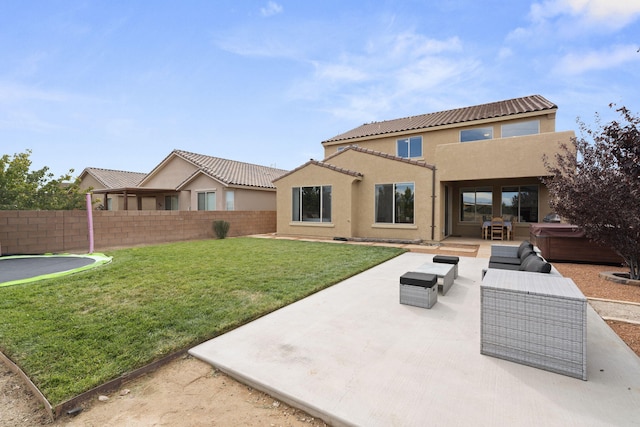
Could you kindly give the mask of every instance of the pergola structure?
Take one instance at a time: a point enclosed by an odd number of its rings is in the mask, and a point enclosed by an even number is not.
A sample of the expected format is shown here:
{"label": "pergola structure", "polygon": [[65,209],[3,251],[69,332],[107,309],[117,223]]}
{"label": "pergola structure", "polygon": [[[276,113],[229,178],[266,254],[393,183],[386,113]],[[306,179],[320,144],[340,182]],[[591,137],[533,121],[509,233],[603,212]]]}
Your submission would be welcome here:
{"label": "pergola structure", "polygon": [[106,201],[109,194],[116,195],[124,195],[124,210],[128,210],[128,196],[136,196],[138,210],[142,210],[142,198],[145,196],[149,197],[152,196],[164,195],[177,193],[175,189],[148,188],[138,187],[125,187],[121,188],[98,189],[93,191],[94,194],[104,194],[105,204],[106,209]]}

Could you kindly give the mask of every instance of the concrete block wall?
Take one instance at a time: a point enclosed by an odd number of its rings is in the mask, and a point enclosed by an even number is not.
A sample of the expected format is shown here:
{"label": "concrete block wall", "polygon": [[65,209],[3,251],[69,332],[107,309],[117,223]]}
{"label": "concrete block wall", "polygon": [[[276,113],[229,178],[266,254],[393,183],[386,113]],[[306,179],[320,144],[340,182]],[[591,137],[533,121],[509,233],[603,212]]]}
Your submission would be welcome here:
{"label": "concrete block wall", "polygon": [[[230,223],[229,237],[257,234],[272,233],[276,231],[276,211],[93,211],[94,235],[94,250],[98,251],[120,247],[200,239],[216,238],[212,226],[214,220],[224,220]],[[30,254],[72,252],[85,253],[89,251],[89,239],[87,211],[0,211],[0,254]]]}

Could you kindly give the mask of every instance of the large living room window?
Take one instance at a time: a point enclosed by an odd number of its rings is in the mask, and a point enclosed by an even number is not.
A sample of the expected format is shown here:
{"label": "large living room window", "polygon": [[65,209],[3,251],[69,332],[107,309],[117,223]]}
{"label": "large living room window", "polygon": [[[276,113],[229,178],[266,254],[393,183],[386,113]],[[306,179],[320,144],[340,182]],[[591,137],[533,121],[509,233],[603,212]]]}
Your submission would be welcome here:
{"label": "large living room window", "polygon": [[379,223],[414,224],[414,203],[415,195],[413,183],[396,183],[392,184],[379,184],[375,185],[375,222]]}
{"label": "large living room window", "polygon": [[460,131],[460,142],[466,142],[491,139],[493,138],[493,127],[478,127],[480,128],[466,129]]}
{"label": "large living room window", "polygon": [[461,201],[460,220],[463,222],[482,222],[484,217],[492,217],[492,188],[467,188],[461,190]]}
{"label": "large living room window", "polygon": [[527,186],[521,186],[503,187],[501,200],[502,210],[502,216],[506,218],[510,216],[515,218],[517,222],[538,222],[538,202],[539,190],[537,185],[531,185]]}
{"label": "large living room window", "polygon": [[422,151],[422,136],[415,136],[410,138],[398,139],[397,142],[397,156],[404,158],[420,158],[423,156]]}
{"label": "large living room window", "polygon": [[292,190],[292,221],[309,222],[331,222],[331,200],[332,186],[310,186],[308,187],[294,187]]}
{"label": "large living room window", "polygon": [[211,211],[216,210],[216,192],[197,192],[197,208],[200,212],[200,210]]}
{"label": "large living room window", "polygon": [[515,123],[502,125],[501,130],[501,134],[502,138],[528,135],[537,134],[541,131],[539,131],[540,124],[539,120],[531,120],[529,121],[519,122]]}

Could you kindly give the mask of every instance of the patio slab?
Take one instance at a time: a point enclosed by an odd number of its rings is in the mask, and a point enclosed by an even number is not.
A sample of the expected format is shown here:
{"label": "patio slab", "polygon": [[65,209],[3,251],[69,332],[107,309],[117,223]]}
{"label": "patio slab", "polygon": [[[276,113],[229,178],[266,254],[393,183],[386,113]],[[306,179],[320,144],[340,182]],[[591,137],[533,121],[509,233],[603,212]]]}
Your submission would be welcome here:
{"label": "patio slab", "polygon": [[637,425],[640,402],[640,360],[592,309],[588,307],[587,342],[587,382],[480,354],[480,273],[488,259],[460,257],[458,278],[448,292],[430,310],[399,304],[399,276],[433,259],[433,254],[406,253],[394,259],[192,349],[190,353],[247,384],[323,419],[332,425],[401,426],[436,425],[586,426]]}

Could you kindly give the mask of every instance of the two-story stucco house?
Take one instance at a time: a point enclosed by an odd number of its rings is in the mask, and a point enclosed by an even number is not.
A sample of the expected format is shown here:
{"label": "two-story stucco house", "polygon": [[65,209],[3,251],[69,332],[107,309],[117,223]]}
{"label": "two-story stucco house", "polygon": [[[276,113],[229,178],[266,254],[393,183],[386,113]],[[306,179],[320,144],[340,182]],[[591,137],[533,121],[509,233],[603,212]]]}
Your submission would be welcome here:
{"label": "two-story stucco house", "polygon": [[105,201],[104,207],[111,210],[217,210],[276,211],[276,190],[273,180],[285,174],[285,170],[194,153],[182,150],[174,150],[148,174],[142,174],[93,168],[86,168],[81,175],[82,188],[93,187],[93,196]]}
{"label": "two-story stucco house", "polygon": [[548,191],[538,178],[547,174],[542,160],[545,153],[552,159],[562,143],[568,144],[574,135],[574,131],[556,132],[555,125],[557,106],[540,95],[534,95],[509,100],[380,122],[368,123],[322,142],[325,158],[321,161],[312,160],[275,180],[278,207],[277,234],[330,238],[393,239],[415,241],[440,241],[449,236],[481,237],[482,220],[496,215],[512,220],[515,237],[528,237],[530,223],[538,222],[549,212]]}

